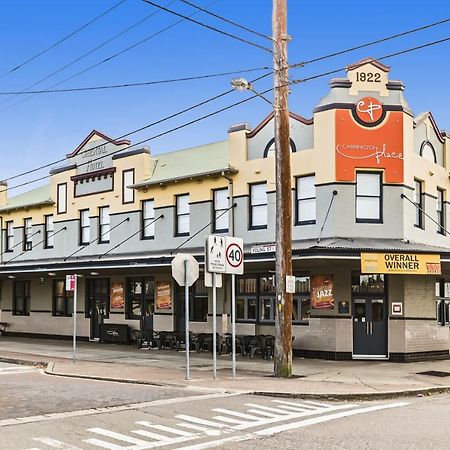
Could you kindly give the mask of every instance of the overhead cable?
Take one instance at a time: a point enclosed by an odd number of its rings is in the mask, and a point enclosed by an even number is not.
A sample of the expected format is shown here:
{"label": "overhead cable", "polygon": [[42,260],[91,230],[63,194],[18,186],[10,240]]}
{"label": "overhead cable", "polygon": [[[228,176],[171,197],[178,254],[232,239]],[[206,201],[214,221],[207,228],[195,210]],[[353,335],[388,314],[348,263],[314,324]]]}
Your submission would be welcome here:
{"label": "overhead cable", "polygon": [[43,50],[40,51],[34,55],[23,62],[12,68],[0,75],[0,79],[21,68],[32,61],[43,55],[52,49],[56,47],[78,33],[90,25],[109,13],[127,1],[128,0],[122,0],[117,3],[99,15],[95,17],[88,22],[51,45]]}

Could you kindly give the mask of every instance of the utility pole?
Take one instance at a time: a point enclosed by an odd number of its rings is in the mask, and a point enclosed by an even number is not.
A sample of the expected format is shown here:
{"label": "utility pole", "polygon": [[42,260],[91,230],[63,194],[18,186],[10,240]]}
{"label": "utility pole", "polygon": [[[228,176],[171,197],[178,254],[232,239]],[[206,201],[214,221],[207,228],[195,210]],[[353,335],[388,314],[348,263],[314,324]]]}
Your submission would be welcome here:
{"label": "utility pole", "polygon": [[292,275],[292,210],[291,187],[290,150],[290,137],[288,99],[289,94],[287,45],[289,38],[287,31],[287,0],[273,0],[273,11],[272,15],[273,37],[274,85],[274,122],[276,186],[276,300],[275,323],[276,330],[274,358],[274,376],[279,377],[290,377],[292,373],[292,321],[293,295],[286,292],[286,275]]}

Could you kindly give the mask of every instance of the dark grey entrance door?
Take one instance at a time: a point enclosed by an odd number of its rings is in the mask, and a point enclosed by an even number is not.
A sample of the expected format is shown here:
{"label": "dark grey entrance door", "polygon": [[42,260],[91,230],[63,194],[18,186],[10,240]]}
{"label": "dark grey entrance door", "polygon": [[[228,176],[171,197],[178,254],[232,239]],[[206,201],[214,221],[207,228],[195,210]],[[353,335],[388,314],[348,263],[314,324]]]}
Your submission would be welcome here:
{"label": "dark grey entrance door", "polygon": [[369,358],[367,359],[378,358],[385,358],[387,355],[387,315],[386,300],[381,297],[359,297],[353,299],[353,353],[354,357]]}

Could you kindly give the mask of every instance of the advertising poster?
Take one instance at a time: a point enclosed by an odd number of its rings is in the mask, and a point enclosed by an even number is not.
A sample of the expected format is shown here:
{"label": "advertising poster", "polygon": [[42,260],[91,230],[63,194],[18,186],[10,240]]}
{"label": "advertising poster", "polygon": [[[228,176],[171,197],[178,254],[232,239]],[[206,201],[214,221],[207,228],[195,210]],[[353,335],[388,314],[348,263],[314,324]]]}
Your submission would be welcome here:
{"label": "advertising poster", "polygon": [[172,309],[171,286],[171,281],[158,281],[156,284],[156,309]]}
{"label": "advertising poster", "polygon": [[311,277],[311,305],[312,309],[334,309],[334,303],[333,280],[333,275],[315,275]]}
{"label": "advertising poster", "polygon": [[441,274],[441,262],[439,254],[413,254],[407,253],[403,254],[399,253],[361,253],[361,272],[372,274],[406,274],[429,275],[437,275]]}
{"label": "advertising poster", "polygon": [[111,284],[111,309],[123,309],[124,307],[124,284],[121,282],[114,282],[112,283]]}

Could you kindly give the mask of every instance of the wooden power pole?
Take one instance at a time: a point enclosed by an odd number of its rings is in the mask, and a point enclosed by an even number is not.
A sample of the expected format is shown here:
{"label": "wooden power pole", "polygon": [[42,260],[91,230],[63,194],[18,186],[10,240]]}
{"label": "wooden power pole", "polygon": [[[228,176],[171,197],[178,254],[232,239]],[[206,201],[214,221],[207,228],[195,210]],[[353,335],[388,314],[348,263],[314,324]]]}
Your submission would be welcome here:
{"label": "wooden power pole", "polygon": [[292,319],[293,295],[286,292],[286,275],[292,275],[292,210],[291,187],[290,148],[290,138],[288,97],[289,93],[288,78],[288,67],[287,46],[289,39],[287,32],[287,0],[273,0],[273,12],[272,16],[273,34],[274,88],[274,105],[276,185],[276,300],[275,323],[276,331],[274,361],[274,376],[279,377],[290,377],[292,373]]}

